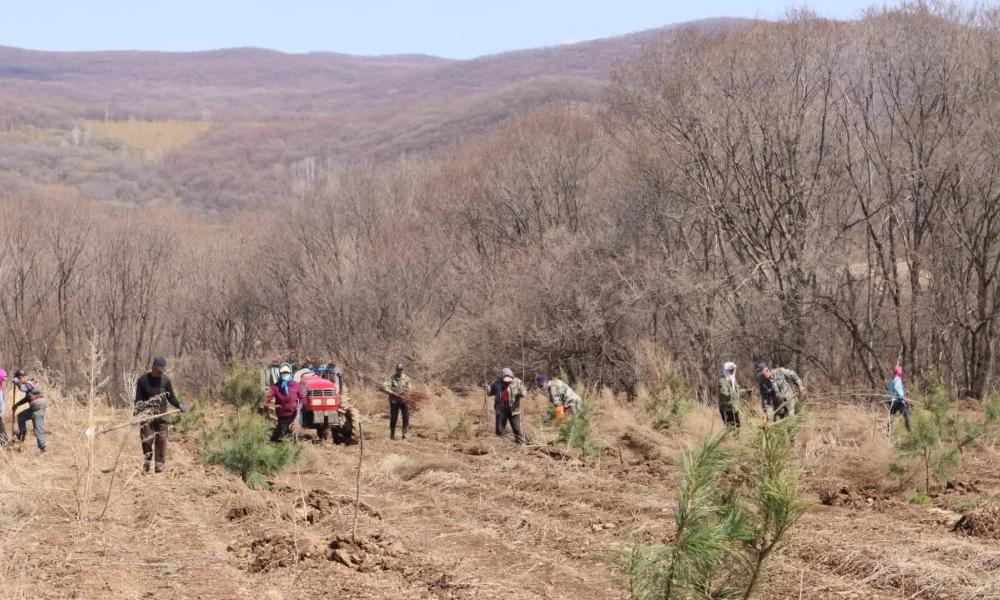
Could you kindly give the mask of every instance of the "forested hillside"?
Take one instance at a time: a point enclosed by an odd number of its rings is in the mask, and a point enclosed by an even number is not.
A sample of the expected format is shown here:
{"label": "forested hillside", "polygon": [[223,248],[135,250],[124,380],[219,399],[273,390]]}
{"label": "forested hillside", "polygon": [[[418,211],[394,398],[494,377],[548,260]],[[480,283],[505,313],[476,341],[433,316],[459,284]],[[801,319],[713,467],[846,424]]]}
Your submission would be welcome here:
{"label": "forested hillside", "polygon": [[979,397],[995,389],[1000,231],[997,81],[1000,33],[994,12],[918,6],[874,12],[860,22],[831,22],[801,12],[782,22],[712,22],[578,45],[456,62],[423,57],[362,58],[233,50],[183,57],[142,54],[60,55],[4,50],[0,158],[4,207],[0,309],[4,350],[17,363],[39,360],[64,369],[94,329],[105,335],[114,374],[138,369],[154,351],[176,356],[188,373],[209,380],[226,361],[290,350],[332,355],[341,363],[371,368],[405,357],[422,376],[458,382],[481,379],[501,362],[525,371],[548,368],[633,393],[664,357],[707,394],[724,358],[767,359],[792,366],[817,380],[879,387],[897,358],[915,375],[938,373],[956,391]]}

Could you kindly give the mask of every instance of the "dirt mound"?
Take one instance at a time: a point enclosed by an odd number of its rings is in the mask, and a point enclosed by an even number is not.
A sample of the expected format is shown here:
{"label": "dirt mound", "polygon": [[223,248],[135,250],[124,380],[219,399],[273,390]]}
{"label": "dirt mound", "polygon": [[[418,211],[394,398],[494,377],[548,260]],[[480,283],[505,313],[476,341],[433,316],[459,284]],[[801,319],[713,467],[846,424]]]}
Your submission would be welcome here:
{"label": "dirt mound", "polygon": [[[296,502],[297,513],[304,520],[311,524],[318,524],[328,517],[335,515],[348,515],[353,513],[354,499],[347,496],[337,496],[321,489],[312,489],[304,498],[304,504],[302,498]],[[363,512],[375,518],[382,519],[382,512],[362,500],[359,507]]]}
{"label": "dirt mound", "polygon": [[300,540],[298,542],[290,536],[278,534],[254,539],[248,544],[226,548],[231,552],[235,554],[239,560],[241,568],[252,573],[260,573],[291,566],[298,562],[323,557],[324,553],[321,546]]}
{"label": "dirt mound", "polygon": [[662,445],[652,436],[642,432],[635,428],[631,428],[621,435],[619,439],[623,446],[639,457],[643,461],[659,461],[664,457],[660,446]]}
{"label": "dirt mound", "polygon": [[976,537],[992,539],[1000,539],[1000,506],[993,504],[983,504],[967,512],[954,524],[953,531]]}
{"label": "dirt mound", "polygon": [[819,498],[822,505],[829,506],[836,506],[852,508],[867,508],[875,510],[882,510],[891,505],[899,505],[898,500],[888,495],[872,490],[854,490],[847,486],[843,486],[838,489],[830,489],[819,491]]}
{"label": "dirt mound", "polygon": [[360,537],[353,539],[348,535],[339,535],[329,542],[327,556],[328,560],[334,561],[361,572],[373,572],[383,570],[403,570],[404,566],[401,560],[405,558],[410,554],[402,544],[387,539],[377,532],[368,537]]}

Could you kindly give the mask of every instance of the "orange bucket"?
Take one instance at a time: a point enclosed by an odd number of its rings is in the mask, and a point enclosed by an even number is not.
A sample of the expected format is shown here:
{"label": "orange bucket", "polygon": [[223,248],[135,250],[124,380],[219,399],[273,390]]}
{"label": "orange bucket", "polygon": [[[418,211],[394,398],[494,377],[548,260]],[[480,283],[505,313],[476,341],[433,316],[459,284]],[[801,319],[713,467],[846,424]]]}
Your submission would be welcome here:
{"label": "orange bucket", "polygon": [[554,407],[554,415],[555,421],[561,423],[565,418],[565,409],[563,405],[558,405]]}

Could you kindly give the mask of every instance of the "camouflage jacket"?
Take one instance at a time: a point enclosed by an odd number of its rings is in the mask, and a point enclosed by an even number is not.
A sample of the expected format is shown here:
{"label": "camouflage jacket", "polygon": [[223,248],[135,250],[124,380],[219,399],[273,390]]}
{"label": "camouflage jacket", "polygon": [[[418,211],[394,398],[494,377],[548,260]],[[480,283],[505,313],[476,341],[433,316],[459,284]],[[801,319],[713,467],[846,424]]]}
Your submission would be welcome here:
{"label": "camouflage jacket", "polygon": [[772,375],[769,380],[761,378],[759,387],[761,396],[762,407],[766,413],[769,406],[776,409],[780,406],[796,398],[797,394],[796,390],[802,386],[802,382],[798,374],[787,368],[775,368],[770,370]]}
{"label": "camouflage jacket", "polygon": [[515,377],[509,384],[504,382],[500,379],[494,381],[490,387],[488,394],[494,397],[494,408],[497,413],[501,410],[503,393],[505,389],[509,392],[508,396],[510,407],[510,411],[512,415],[519,415],[521,411],[521,401],[526,392],[522,380]]}
{"label": "camouflage jacket", "polygon": [[557,378],[553,378],[548,388],[548,393],[550,401],[554,406],[562,406],[571,413],[575,413],[580,410],[582,401],[580,397],[568,384]]}
{"label": "camouflage jacket", "polygon": [[393,373],[383,385],[389,396],[390,403],[402,403],[403,399],[400,394],[409,391],[412,386],[412,381],[410,377],[405,374],[398,376]]}

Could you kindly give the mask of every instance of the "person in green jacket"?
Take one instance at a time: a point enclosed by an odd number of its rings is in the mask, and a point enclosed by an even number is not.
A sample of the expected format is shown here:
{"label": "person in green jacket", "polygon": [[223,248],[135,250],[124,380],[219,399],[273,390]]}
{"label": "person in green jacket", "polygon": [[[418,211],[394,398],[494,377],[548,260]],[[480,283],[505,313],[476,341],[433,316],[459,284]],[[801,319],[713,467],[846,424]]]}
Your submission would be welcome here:
{"label": "person in green jacket", "polygon": [[574,415],[581,410],[582,405],[582,401],[579,395],[566,383],[558,378],[552,378],[545,374],[540,374],[536,376],[536,382],[540,388],[547,392],[550,402],[555,407],[562,407],[564,411]]}
{"label": "person in green jacket", "polygon": [[398,418],[402,413],[402,439],[406,439],[409,426],[410,411],[405,396],[412,386],[412,381],[404,371],[405,367],[404,363],[397,363],[394,372],[383,385],[383,389],[388,395],[390,411],[390,439],[395,440]]}
{"label": "person in green jacket", "polygon": [[723,375],[719,383],[718,403],[721,416],[726,426],[736,428],[740,427],[740,416],[743,405],[742,399],[753,390],[739,387],[736,376],[736,365],[732,362],[726,362],[723,367]]}

